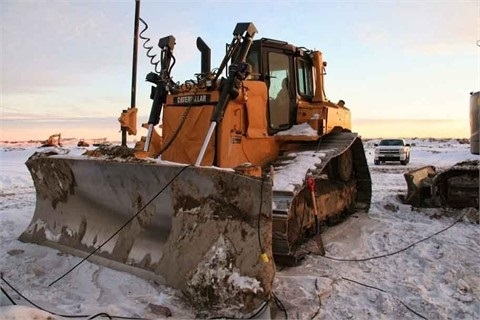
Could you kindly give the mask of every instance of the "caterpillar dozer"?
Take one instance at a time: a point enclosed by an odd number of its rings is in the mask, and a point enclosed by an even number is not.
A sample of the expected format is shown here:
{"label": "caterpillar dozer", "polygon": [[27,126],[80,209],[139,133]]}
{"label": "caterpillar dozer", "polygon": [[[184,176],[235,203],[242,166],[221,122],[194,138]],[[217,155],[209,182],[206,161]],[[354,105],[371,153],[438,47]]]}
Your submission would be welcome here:
{"label": "caterpillar dozer", "polygon": [[[146,277],[152,277],[180,290],[205,309],[214,310],[222,305],[239,305],[238,312],[243,316],[256,310],[271,297],[276,262],[298,262],[305,253],[300,246],[310,237],[318,237],[321,224],[357,210],[368,210],[371,197],[371,180],[360,135],[351,131],[350,111],[341,99],[337,104],[327,99],[324,89],[325,62],[321,52],[266,38],[252,40],[257,31],[253,23],[238,23],[233,32],[233,38],[219,67],[210,70],[210,49],[200,37],[196,41],[201,54],[201,69],[194,79],[175,84],[170,73],[175,61],[173,53],[176,40],[172,35],[159,40],[161,70],[147,75],[146,80],[152,83],[152,105],[146,135],[136,147],[116,146],[103,147],[81,156],[34,154],[26,163],[35,184],[37,200],[33,219],[20,240],[47,245]],[[136,107],[123,110],[119,120],[124,133],[136,134]],[[155,129],[161,121],[161,132]]]}

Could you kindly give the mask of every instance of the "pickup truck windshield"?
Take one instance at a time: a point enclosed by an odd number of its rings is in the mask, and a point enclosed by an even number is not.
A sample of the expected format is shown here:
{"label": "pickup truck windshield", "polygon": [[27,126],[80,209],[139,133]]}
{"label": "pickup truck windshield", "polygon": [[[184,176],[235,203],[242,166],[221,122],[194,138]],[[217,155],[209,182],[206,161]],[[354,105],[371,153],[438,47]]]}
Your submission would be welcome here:
{"label": "pickup truck windshield", "polygon": [[403,146],[404,144],[402,140],[396,139],[391,139],[387,140],[381,140],[379,144],[381,146]]}

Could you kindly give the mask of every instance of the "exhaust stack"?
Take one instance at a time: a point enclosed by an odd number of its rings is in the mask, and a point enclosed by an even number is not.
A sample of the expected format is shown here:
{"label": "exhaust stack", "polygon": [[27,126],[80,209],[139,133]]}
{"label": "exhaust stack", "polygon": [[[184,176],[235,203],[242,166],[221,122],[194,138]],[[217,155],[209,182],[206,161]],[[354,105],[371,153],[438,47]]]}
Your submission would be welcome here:
{"label": "exhaust stack", "polygon": [[201,72],[202,74],[206,74],[210,72],[211,70],[211,50],[201,37],[197,37],[197,41],[196,44],[198,49],[201,53]]}

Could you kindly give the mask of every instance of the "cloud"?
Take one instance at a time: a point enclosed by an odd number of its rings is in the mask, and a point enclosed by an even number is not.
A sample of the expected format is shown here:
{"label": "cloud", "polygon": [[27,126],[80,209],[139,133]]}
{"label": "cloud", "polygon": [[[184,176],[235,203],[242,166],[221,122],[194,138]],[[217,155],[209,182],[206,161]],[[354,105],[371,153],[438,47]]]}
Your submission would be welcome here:
{"label": "cloud", "polygon": [[356,30],[358,40],[362,43],[373,46],[394,47],[411,54],[438,55],[476,54],[476,42],[480,36],[480,1],[460,1],[442,2],[441,1],[422,2],[376,3],[377,7],[372,11],[371,20],[358,22]]}
{"label": "cloud", "polygon": [[[8,1],[1,2],[0,18],[2,22],[2,48],[0,85],[2,89],[2,114],[13,118],[44,115],[46,117],[57,117],[59,112],[78,115],[91,114],[100,116],[108,114],[115,114],[130,104],[130,90],[133,36],[134,2],[86,1]],[[172,34],[177,38],[177,45],[174,52],[177,62],[173,72],[183,80],[193,77],[193,73],[200,71],[199,53],[195,48],[196,35],[194,33],[200,22],[191,18],[192,13],[172,6],[163,10],[160,3],[142,3],[141,16],[150,25],[146,33],[155,49],[155,53],[159,54],[158,38]],[[141,112],[146,112],[151,103],[149,99],[150,85],[144,81],[146,74],[154,70],[140,40],[138,49],[137,102],[144,107]],[[14,108],[22,112],[6,111],[7,107]],[[157,19],[160,11],[164,17]],[[180,7],[189,7],[187,2]]]}
{"label": "cloud", "polygon": [[[92,3],[61,1],[50,2],[40,1],[8,2],[2,6],[1,18],[3,27],[2,34],[2,87],[5,92],[34,92],[42,88],[63,86],[82,81],[88,81],[88,75],[96,71],[108,69],[120,65],[123,61],[127,61],[129,52],[127,45],[128,38],[124,31],[129,27],[114,16],[110,17],[106,14],[108,8],[100,3]],[[115,5],[121,7],[121,3]]]}

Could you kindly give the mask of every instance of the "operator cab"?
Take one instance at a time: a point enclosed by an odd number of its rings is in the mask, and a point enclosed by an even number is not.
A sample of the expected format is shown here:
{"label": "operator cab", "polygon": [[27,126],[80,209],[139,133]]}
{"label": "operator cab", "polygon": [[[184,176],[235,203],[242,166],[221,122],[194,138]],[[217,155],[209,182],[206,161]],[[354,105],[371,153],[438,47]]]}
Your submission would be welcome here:
{"label": "operator cab", "polygon": [[306,50],[302,48],[298,48],[283,41],[262,38],[253,42],[246,60],[252,67],[252,75],[251,79],[263,81],[267,84],[269,101],[267,116],[269,125],[269,133],[274,133],[291,128],[296,122],[296,113],[299,100],[311,101],[314,95],[313,64]]}

